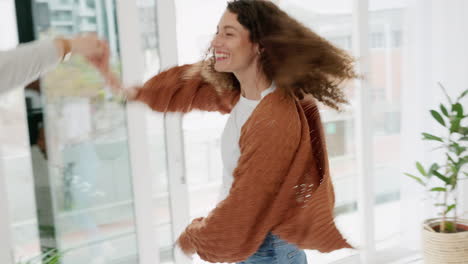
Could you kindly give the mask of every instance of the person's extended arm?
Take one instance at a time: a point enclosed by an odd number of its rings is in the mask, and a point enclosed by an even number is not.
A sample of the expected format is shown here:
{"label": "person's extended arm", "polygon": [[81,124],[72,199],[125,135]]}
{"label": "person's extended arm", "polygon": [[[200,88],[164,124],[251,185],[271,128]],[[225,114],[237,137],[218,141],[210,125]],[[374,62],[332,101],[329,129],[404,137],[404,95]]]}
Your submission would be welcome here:
{"label": "person's extended arm", "polygon": [[115,93],[120,95],[124,95],[127,100],[142,102],[149,106],[152,110],[160,112],[172,112],[187,113],[193,110],[212,111],[216,111],[224,114],[229,112],[239,99],[240,94],[239,89],[236,89],[224,73],[211,72],[207,61],[203,61],[193,64],[172,67],[154,76],[144,83],[144,85],[124,88],[118,77],[109,70],[108,60],[89,60],[101,73]]}
{"label": "person's extended arm", "polygon": [[54,41],[55,40],[43,40],[20,45],[18,48],[7,51],[0,51],[0,92],[4,92],[19,86],[23,86],[39,77],[43,73],[49,70],[61,61],[61,57]]}
{"label": "person's extended arm", "polygon": [[106,46],[103,42],[93,35],[76,37],[72,39],[63,39],[59,38],[52,40],[41,40],[19,45],[17,48],[6,51],[0,51],[0,93],[10,90],[16,87],[23,86],[36,79],[42,74],[52,69],[62,60],[63,56],[69,52],[80,54],[86,57],[90,57],[101,56]]}

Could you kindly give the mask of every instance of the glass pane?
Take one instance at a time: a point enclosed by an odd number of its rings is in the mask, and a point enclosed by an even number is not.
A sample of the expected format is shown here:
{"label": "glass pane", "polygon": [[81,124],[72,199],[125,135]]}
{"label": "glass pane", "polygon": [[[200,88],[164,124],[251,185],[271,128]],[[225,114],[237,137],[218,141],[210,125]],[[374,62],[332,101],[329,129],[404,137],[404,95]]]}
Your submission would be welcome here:
{"label": "glass pane", "polygon": [[[220,149],[220,137],[228,116],[213,112],[205,112],[195,111],[183,116],[183,125],[186,175],[188,184],[190,216],[192,218],[206,215],[217,204],[220,194],[222,179],[222,165]],[[216,31],[216,26],[226,6],[227,1],[211,0],[204,1],[176,0],[177,29],[178,49],[180,64],[193,63],[202,59]],[[192,263],[205,263],[197,255]],[[206,14],[200,17],[200,13]]]}
{"label": "glass pane", "polygon": [[[133,198],[128,146],[125,108],[119,98],[113,97],[100,76],[82,57],[74,56],[71,61],[62,64],[43,78],[41,82],[27,88],[26,100],[31,141],[31,152],[36,190],[36,199],[42,250],[57,249],[63,254],[61,263],[138,263]],[[82,32],[96,32],[102,37],[107,39],[111,48],[111,63],[113,71],[120,75],[119,47],[117,42],[116,13],[115,1],[93,0],[84,1],[34,1],[35,19],[35,27],[38,38],[49,38],[58,34],[68,36]]]}
{"label": "glass pane", "polygon": [[222,181],[222,165],[220,149],[220,137],[228,116],[219,114],[198,112],[194,112],[186,116],[183,123],[186,164],[186,172],[189,188],[190,216],[193,218],[207,215],[207,213],[218,203],[220,189]]}
{"label": "glass pane", "polygon": [[[156,219],[154,226],[157,232],[159,249],[160,263],[173,263],[174,259],[173,255],[172,246],[175,241],[172,231],[172,221],[168,183],[168,175],[167,166],[164,118],[164,114],[146,109],[147,136],[150,150],[149,154],[151,174],[154,178],[153,194],[153,203]],[[138,0],[137,4],[139,15],[139,28],[141,32],[142,44],[142,48],[145,60],[145,68],[144,79],[146,80],[158,73],[160,71],[159,42],[157,19],[157,0]]]}
{"label": "glass pane", "polygon": [[404,19],[406,12],[407,0],[397,1],[390,1],[369,0],[369,38],[370,68],[369,83],[371,91],[373,138],[373,146],[375,193],[375,237],[377,250],[400,245],[400,182],[402,177],[400,159],[401,155],[400,148],[401,96],[403,55]]}
{"label": "glass pane", "polygon": [[[356,208],[357,198],[357,176],[354,116],[355,110],[354,86],[351,82],[345,85],[345,90],[350,104],[340,113],[321,105],[321,116],[326,136],[330,165],[330,169],[335,189],[336,200],[335,205],[336,221],[339,228],[354,245],[359,245],[360,228],[358,224],[358,216]],[[346,51],[352,53],[352,1],[335,0],[331,1],[322,1],[314,0],[310,1],[284,0],[279,3],[285,11],[315,32]],[[310,263],[330,263],[356,253],[351,251],[340,250],[327,254],[323,254],[316,251],[306,251]]]}
{"label": "glass pane", "polygon": [[[190,210],[190,217],[204,216],[217,204],[222,178],[222,166],[220,150],[220,137],[228,116],[217,113],[194,111],[184,116],[183,122],[186,175],[188,183]],[[202,59],[216,30],[216,26],[226,6],[226,1],[213,0],[203,1],[177,0],[176,3],[178,48],[180,64],[193,63]],[[208,15],[203,16],[197,15],[201,12]],[[197,25],[195,31],[193,25]]]}
{"label": "glass pane", "polygon": [[6,94],[2,94],[0,98],[0,129],[2,132],[0,135],[0,155],[3,171],[0,171],[5,177],[10,213],[10,219],[12,223],[13,251],[15,260],[23,260],[28,259],[40,254],[40,244],[37,226],[36,207],[34,193],[34,184],[31,165],[31,157],[29,149],[25,110],[24,109],[24,97],[21,89],[17,89]]}
{"label": "glass pane", "polygon": [[[19,87],[7,93],[0,93],[0,177],[2,181],[1,185],[2,191],[6,189],[7,201],[0,201],[8,204],[9,210],[9,215],[11,226],[12,243],[8,245],[15,260],[15,261],[28,259],[41,253],[40,252],[39,233],[38,234],[34,190],[34,184],[32,175],[31,162],[28,140],[28,134],[25,109],[24,94],[22,88]],[[11,0],[0,1],[0,15],[1,19],[0,28],[2,35],[0,39],[0,50],[7,50],[15,47],[18,41],[17,25],[15,10],[15,1]],[[0,212],[2,218],[4,218],[4,212]]]}

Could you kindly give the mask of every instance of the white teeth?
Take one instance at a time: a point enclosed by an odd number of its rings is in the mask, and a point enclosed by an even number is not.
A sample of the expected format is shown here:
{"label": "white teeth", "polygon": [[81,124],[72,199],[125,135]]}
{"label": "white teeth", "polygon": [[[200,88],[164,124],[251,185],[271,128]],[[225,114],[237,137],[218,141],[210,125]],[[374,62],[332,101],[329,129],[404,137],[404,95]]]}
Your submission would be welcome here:
{"label": "white teeth", "polygon": [[215,57],[218,59],[223,58],[227,58],[230,56],[226,54],[215,54]]}

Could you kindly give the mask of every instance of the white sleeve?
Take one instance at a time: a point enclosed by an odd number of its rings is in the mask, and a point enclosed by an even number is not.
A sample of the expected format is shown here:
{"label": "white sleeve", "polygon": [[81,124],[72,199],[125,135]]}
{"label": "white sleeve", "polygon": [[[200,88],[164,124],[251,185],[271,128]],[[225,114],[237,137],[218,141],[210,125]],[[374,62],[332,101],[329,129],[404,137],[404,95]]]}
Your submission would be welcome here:
{"label": "white sleeve", "polygon": [[19,45],[18,47],[12,50],[4,51],[0,51],[0,94],[16,87],[23,86],[36,79],[42,74],[53,68],[61,61],[57,49],[53,40],[41,40]]}

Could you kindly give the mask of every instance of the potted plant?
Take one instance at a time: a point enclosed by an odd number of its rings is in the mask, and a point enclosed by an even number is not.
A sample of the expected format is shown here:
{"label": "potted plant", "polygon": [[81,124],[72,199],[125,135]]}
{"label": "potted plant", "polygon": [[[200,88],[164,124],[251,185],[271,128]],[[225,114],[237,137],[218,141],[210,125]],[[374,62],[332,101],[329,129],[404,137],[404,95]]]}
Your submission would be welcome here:
{"label": "potted plant", "polygon": [[422,133],[423,139],[436,144],[436,149],[443,151],[443,162],[434,162],[425,168],[420,162],[416,162],[416,167],[420,177],[413,174],[404,173],[409,177],[415,180],[427,189],[430,197],[434,199],[434,205],[438,210],[439,218],[428,219],[424,221],[422,233],[424,257],[426,263],[442,264],[447,263],[468,263],[468,221],[457,216],[457,206],[458,202],[457,191],[458,181],[464,176],[468,176],[465,164],[468,164],[467,144],[468,140],[468,128],[465,123],[468,116],[460,102],[468,93],[467,89],[454,101],[448,95],[444,87],[438,83],[446,96],[448,105],[441,103],[438,110],[430,110],[430,114],[437,123],[444,128],[444,135],[436,135],[428,133]]}
{"label": "potted plant", "polygon": [[56,249],[50,249],[44,253],[28,260],[24,261],[20,260],[21,261],[16,262],[16,264],[59,264],[60,262],[60,258],[64,255]]}

